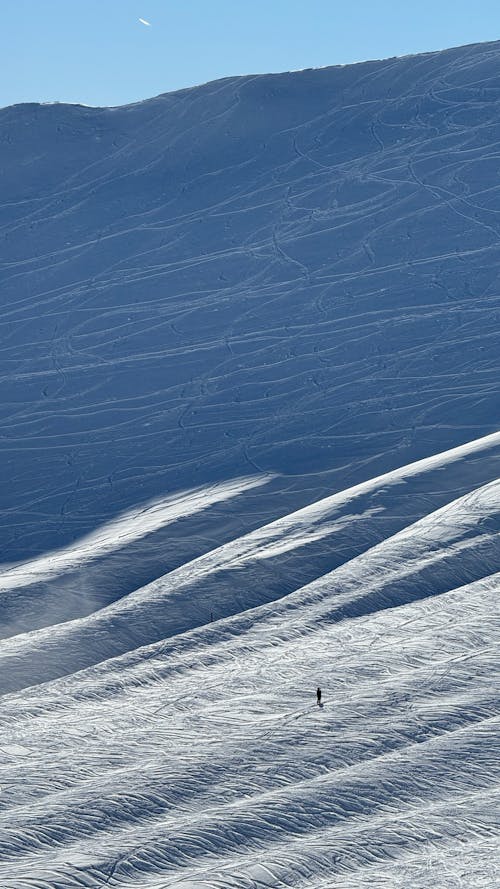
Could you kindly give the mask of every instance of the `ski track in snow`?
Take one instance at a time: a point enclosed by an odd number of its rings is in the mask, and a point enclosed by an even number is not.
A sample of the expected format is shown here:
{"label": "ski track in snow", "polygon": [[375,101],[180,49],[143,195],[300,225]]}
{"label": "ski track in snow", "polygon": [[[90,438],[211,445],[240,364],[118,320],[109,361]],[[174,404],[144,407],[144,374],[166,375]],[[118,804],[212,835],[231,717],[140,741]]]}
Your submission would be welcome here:
{"label": "ski track in snow", "polygon": [[0,377],[3,395],[0,440],[4,480],[0,577],[0,889],[359,889],[488,889],[500,885],[499,614],[500,563],[499,298],[500,44],[485,44],[429,55],[284,75],[232,78],[120,109],[22,105],[0,111],[2,196],[0,207]]}

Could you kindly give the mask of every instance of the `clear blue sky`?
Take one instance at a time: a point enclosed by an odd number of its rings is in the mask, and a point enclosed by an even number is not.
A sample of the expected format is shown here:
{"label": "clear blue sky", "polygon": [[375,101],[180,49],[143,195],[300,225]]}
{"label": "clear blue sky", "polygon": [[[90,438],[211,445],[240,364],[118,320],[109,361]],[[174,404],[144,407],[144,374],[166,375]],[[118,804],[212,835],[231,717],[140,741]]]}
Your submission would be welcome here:
{"label": "clear blue sky", "polygon": [[[228,75],[287,70],[328,65],[432,50],[474,42],[500,39],[500,0],[302,0],[94,0],[2,0],[0,27],[0,106],[22,101],[70,101],[95,105],[120,104]],[[151,22],[151,28],[139,23],[139,16]]]}

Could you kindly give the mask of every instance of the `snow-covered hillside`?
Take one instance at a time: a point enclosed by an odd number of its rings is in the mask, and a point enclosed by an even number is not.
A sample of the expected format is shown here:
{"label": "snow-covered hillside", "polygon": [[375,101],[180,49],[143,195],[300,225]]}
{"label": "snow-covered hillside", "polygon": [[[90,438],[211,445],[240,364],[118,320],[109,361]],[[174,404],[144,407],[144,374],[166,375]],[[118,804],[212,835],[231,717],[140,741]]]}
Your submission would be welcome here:
{"label": "snow-covered hillside", "polygon": [[500,394],[500,43],[471,46],[435,54],[289,74],[232,78],[119,109],[24,105],[0,110],[0,337],[2,496],[0,506],[0,889],[217,889],[398,887],[405,889],[498,886],[499,775]]}

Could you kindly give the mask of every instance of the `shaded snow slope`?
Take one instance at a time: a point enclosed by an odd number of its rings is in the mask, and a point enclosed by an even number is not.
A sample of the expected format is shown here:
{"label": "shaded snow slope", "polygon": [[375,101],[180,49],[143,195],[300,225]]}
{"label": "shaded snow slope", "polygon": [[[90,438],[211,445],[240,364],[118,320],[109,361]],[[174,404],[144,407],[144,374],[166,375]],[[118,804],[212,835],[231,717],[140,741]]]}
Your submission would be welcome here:
{"label": "shaded snow slope", "polygon": [[[2,406],[0,452],[8,484],[1,511],[3,561],[25,559],[68,544],[150,499],[262,471],[286,476],[282,508],[261,497],[260,516],[269,521],[316,498],[496,430],[498,418],[499,217],[500,45],[486,44],[411,58],[279,75],[232,78],[119,109],[22,105],[0,110],[0,242]],[[260,523],[249,515],[246,531]]]}
{"label": "shaded snow slope", "polygon": [[485,44],[423,56],[291,74],[232,78],[119,109],[24,105],[0,111],[0,342],[2,495],[0,510],[0,889],[355,889],[372,886],[406,889],[493,889],[500,873],[499,627],[500,551],[500,285],[500,44]]}

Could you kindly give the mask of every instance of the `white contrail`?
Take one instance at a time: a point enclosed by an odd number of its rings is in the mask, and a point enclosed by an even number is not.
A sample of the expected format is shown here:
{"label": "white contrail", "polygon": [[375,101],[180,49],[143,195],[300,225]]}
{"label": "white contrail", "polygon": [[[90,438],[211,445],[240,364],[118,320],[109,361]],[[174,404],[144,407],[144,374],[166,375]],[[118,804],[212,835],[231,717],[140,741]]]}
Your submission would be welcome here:
{"label": "white contrail", "polygon": [[151,27],[151,23],[148,21],[142,18],[139,18],[139,22],[146,26]]}

